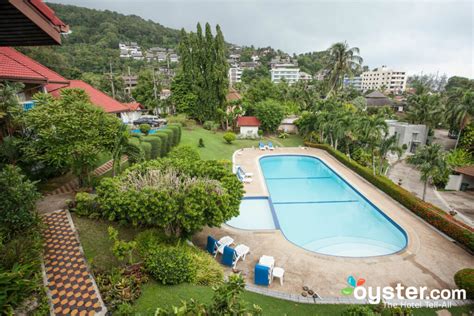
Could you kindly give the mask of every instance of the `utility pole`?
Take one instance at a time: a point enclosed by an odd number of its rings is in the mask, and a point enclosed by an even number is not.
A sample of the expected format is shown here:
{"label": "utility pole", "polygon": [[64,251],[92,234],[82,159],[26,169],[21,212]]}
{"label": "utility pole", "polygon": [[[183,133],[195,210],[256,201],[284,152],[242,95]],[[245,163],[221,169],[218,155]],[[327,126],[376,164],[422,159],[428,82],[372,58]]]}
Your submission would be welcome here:
{"label": "utility pole", "polygon": [[158,106],[157,89],[155,73],[155,69],[156,68],[152,67],[152,72],[153,84],[153,88],[155,103],[155,114],[159,113],[158,112]]}
{"label": "utility pole", "polygon": [[132,85],[131,84],[131,77],[130,66],[128,66],[128,75],[129,91],[129,96],[131,96]]}
{"label": "utility pole", "polygon": [[115,100],[115,89],[113,79],[112,63],[111,61],[110,64],[110,77],[111,83],[112,95]]}

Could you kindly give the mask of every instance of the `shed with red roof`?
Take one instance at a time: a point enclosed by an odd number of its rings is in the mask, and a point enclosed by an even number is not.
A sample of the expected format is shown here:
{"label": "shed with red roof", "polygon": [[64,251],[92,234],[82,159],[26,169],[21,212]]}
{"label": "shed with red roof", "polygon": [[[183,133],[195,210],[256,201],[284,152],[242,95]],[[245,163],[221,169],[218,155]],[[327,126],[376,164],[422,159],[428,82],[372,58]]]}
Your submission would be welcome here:
{"label": "shed with red roof", "polygon": [[257,137],[258,135],[259,126],[262,125],[260,121],[257,117],[253,116],[242,116],[237,119],[237,125],[240,129],[240,135],[243,137]]}

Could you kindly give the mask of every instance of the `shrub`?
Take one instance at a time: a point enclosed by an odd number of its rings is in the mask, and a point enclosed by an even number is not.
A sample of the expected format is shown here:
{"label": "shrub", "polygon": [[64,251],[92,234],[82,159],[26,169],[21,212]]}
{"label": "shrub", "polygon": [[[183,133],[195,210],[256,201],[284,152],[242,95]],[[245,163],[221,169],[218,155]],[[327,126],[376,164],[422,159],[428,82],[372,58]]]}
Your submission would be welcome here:
{"label": "shrub", "polygon": [[139,127],[140,132],[146,135],[150,132],[151,128],[152,127],[148,124],[140,124]]}
{"label": "shrub", "polygon": [[150,160],[151,159],[151,155],[152,145],[150,143],[146,142],[142,142],[141,144],[140,142],[140,146],[144,153],[145,158],[146,160]]}
{"label": "shrub", "polygon": [[141,285],[147,282],[148,278],[142,272],[140,266],[132,270],[122,270],[114,269],[107,273],[103,272],[95,273],[96,282],[102,297],[110,312],[115,310],[118,315],[126,307],[122,305],[128,305],[134,302],[141,294]]}
{"label": "shrub", "polygon": [[99,210],[97,202],[95,200],[94,195],[89,194],[84,192],[78,192],[75,197],[75,205],[72,209],[76,212],[75,213],[81,216],[98,217],[100,214],[100,210]]}
{"label": "shrub", "polygon": [[214,124],[216,123],[212,121],[205,121],[203,124],[203,128],[207,130],[211,130],[212,129]]}
{"label": "shrub", "polygon": [[367,306],[360,306],[354,305],[356,306],[352,306],[343,311],[341,315],[346,316],[374,316],[376,315],[372,309]]}
{"label": "shrub", "polygon": [[128,162],[132,165],[138,162],[142,162],[144,157],[145,159],[145,152],[144,152],[142,147],[141,146],[141,142],[142,136],[137,137],[133,136],[128,139],[129,146],[132,146],[136,148],[137,152],[139,152],[140,153],[136,155],[132,155],[128,156]]}
{"label": "shrub", "polygon": [[289,137],[289,134],[285,132],[281,132],[278,137],[281,139],[285,139]]}
{"label": "shrub", "polygon": [[14,309],[18,306],[36,290],[38,286],[38,279],[36,273],[35,275],[36,269],[30,264],[19,264],[14,266],[11,271],[0,271],[0,310],[7,315],[13,315]]}
{"label": "shrub", "polygon": [[170,149],[178,144],[175,142],[175,138],[174,133],[172,130],[168,129],[163,129],[162,132],[167,134],[168,135],[168,139],[170,144]]}
{"label": "shrub", "polygon": [[186,115],[182,114],[178,114],[180,115],[170,116],[168,116],[167,119],[168,125],[173,124],[179,124],[182,126],[186,127],[186,122],[187,120]]}
{"label": "shrub", "polygon": [[168,126],[168,128],[167,129],[172,131],[173,133],[173,143],[176,145],[178,145],[180,141],[180,127],[176,126]]}
{"label": "shrub", "polygon": [[260,120],[261,124],[261,130],[268,132],[275,132],[283,119],[285,115],[285,109],[279,101],[269,99],[260,102],[255,105],[255,111],[256,117]]}
{"label": "shrub", "polygon": [[310,147],[319,148],[327,151],[338,160],[397,201],[407,208],[430,224],[446,234],[464,246],[472,251],[474,250],[474,234],[470,228],[452,218],[450,215],[429,203],[421,200],[412,194],[396,184],[384,176],[374,175],[372,169],[362,166],[342,153],[332,148],[328,145],[322,144],[317,144],[306,142],[305,145]]}
{"label": "shrub", "polygon": [[198,145],[199,148],[204,148],[205,147],[204,140],[201,138],[199,138]]}
{"label": "shrub", "polygon": [[169,140],[169,136],[168,134],[161,131],[159,131],[152,135],[161,139],[161,155],[159,156],[164,157],[170,151],[171,147],[170,141]]}
{"label": "shrub", "polygon": [[190,146],[181,146],[177,148],[175,148],[168,154],[168,158],[175,159],[184,159],[188,160],[195,161],[200,159],[199,153],[193,148]]}
{"label": "shrub", "polygon": [[212,256],[205,252],[201,250],[196,248],[188,247],[191,254],[193,265],[196,272],[193,282],[195,284],[209,286],[216,285],[222,283],[224,277],[223,270],[219,263]]}
{"label": "shrub", "polygon": [[223,136],[224,140],[229,144],[230,144],[234,141],[236,140],[236,135],[232,132],[226,132]]}
{"label": "shrub", "polygon": [[7,165],[0,172],[0,234],[6,242],[16,235],[21,233],[39,222],[35,209],[35,202],[39,199],[40,195],[35,187],[35,183],[26,178],[18,167],[11,165]]}
{"label": "shrub", "polygon": [[470,268],[466,268],[459,271],[455,274],[454,279],[455,283],[458,287],[458,288],[466,290],[466,298],[469,299],[474,299],[474,269]]}
{"label": "shrub", "polygon": [[162,144],[161,139],[159,136],[149,135],[151,136],[147,136],[143,137],[143,141],[151,144],[151,151],[150,153],[151,159],[155,159],[160,157],[162,152],[161,149]]}
{"label": "shrub", "polygon": [[147,250],[147,251],[143,259],[146,270],[154,279],[164,284],[178,284],[186,282],[191,283],[195,276],[195,272],[193,263],[193,259],[189,252],[185,250],[184,246],[176,245],[178,246],[158,244]]}
{"label": "shrub", "polygon": [[137,248],[137,243],[134,241],[126,241],[118,239],[118,230],[111,226],[109,226],[108,229],[109,240],[113,241],[113,245],[111,250],[114,255],[119,261],[123,261],[127,258],[128,264],[133,264],[133,251]]}
{"label": "shrub", "polygon": [[182,125],[177,123],[173,124],[168,124],[168,127],[171,128],[176,128],[178,132],[178,144],[181,140],[182,132]]}

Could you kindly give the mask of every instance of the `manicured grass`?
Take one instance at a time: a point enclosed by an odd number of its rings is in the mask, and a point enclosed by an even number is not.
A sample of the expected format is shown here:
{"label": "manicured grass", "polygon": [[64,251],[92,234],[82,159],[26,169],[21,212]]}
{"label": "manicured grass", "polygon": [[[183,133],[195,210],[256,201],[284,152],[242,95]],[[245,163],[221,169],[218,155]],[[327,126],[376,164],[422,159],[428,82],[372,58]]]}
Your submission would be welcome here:
{"label": "manicured grass", "polygon": [[[232,154],[238,149],[252,147],[258,147],[259,140],[237,140],[230,144],[226,143],[223,138],[224,132],[214,132],[206,130],[200,127],[195,127],[191,130],[183,128],[182,132],[182,137],[180,145],[189,145],[198,150],[202,159],[206,160],[215,159],[225,159],[229,160],[232,158]],[[280,139],[277,137],[265,137],[261,140],[267,143],[269,140],[273,142],[274,146],[291,147],[296,147],[304,144],[301,137],[297,135],[291,135],[286,139]],[[201,148],[198,147],[199,139],[203,139],[205,147]]]}
{"label": "manicured grass", "polygon": [[[115,226],[119,231],[119,239],[131,240],[141,229],[121,226],[114,223],[102,220],[95,220],[83,217],[78,217],[72,214],[74,223],[79,233],[80,239],[88,262],[98,269],[107,270],[120,265],[110,250],[112,244],[108,238],[107,230],[108,226]],[[193,298],[203,303],[210,303],[213,294],[212,287],[183,284],[174,286],[162,285],[152,281],[143,286],[141,296],[133,305],[137,315],[153,315],[157,307],[168,307],[174,305],[179,305],[181,301]],[[258,304],[263,310],[265,315],[340,315],[342,311],[348,307],[347,305],[325,305],[299,304],[292,302],[273,298],[250,292],[244,292],[243,299],[252,304]],[[470,307],[456,308],[448,309],[454,315],[469,315]],[[435,309],[414,309],[414,315],[436,315]]]}

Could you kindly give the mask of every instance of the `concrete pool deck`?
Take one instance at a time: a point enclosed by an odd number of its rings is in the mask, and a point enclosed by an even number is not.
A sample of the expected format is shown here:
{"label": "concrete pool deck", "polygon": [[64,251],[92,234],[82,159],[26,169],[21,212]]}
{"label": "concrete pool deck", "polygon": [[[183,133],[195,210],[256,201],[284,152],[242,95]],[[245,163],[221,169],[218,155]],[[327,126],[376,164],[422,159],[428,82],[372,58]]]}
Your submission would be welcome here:
{"label": "concrete pool deck", "polygon": [[[279,230],[243,230],[224,225],[219,228],[207,228],[194,236],[193,242],[204,249],[208,234],[218,238],[227,235],[233,236],[236,245],[242,243],[250,246],[250,252],[245,261],[239,261],[237,267],[245,278],[248,284],[253,284],[253,269],[260,256],[269,255],[275,257],[275,266],[285,268],[284,283],[282,287],[277,279],[269,286],[269,290],[291,294],[302,293],[302,286],[308,286],[322,297],[342,297],[341,289],[347,286],[346,280],[349,275],[367,280],[365,286],[396,286],[397,282],[405,286],[425,286],[430,289],[456,288],[453,278],[454,274],[460,269],[474,266],[474,257],[405,208],[342,164],[325,151],[313,148],[277,148],[272,151],[247,148],[234,153],[234,163],[241,166],[245,171],[253,173],[253,182],[245,185],[245,196],[268,196],[263,176],[260,169],[259,158],[266,155],[300,154],[319,158],[404,229],[408,236],[408,244],[405,249],[395,254],[377,257],[359,258],[347,258],[324,255],[308,251],[289,242]],[[231,269],[226,269],[226,273],[232,273]],[[220,262],[220,254],[217,258]]]}

